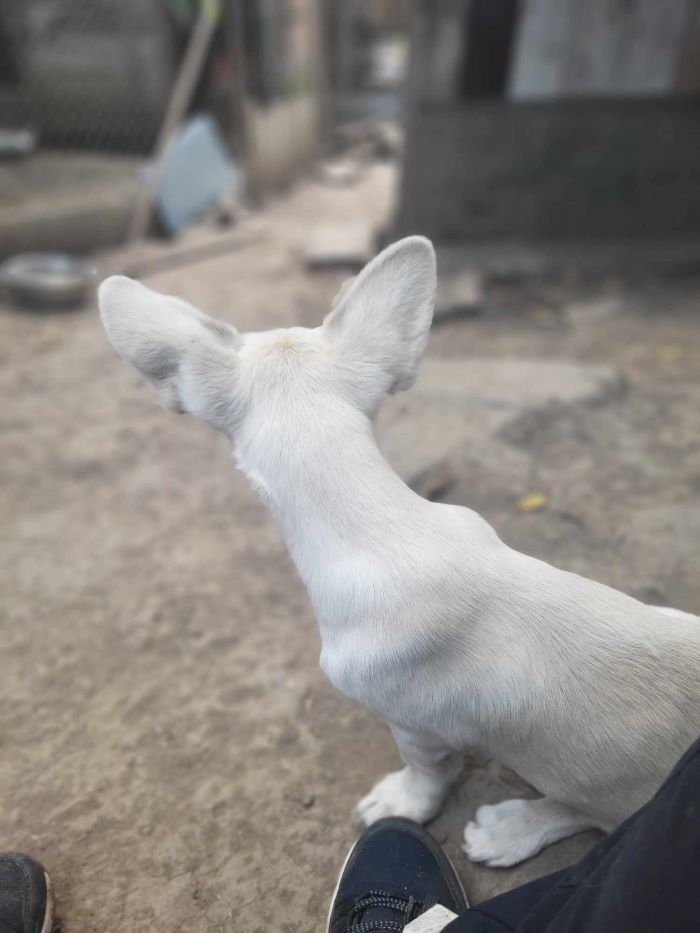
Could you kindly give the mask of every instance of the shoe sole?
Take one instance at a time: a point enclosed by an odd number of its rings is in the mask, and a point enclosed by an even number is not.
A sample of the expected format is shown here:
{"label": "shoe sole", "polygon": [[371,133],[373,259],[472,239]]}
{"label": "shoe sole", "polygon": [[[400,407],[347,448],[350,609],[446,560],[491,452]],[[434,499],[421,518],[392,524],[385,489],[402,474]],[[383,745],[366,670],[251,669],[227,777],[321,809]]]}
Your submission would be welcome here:
{"label": "shoe sole", "polygon": [[46,911],[44,921],[41,929],[41,933],[51,933],[54,922],[54,894],[53,883],[47,872],[44,872],[46,887]]}
{"label": "shoe sole", "polygon": [[[358,838],[348,852],[340,870],[330,903],[326,922],[325,933],[330,933],[330,922],[333,908],[341,882],[347,866],[359,842],[361,837]],[[466,906],[468,908],[469,902],[461,879],[452,861],[447,853],[440,847],[443,857],[451,869],[458,884],[461,895]]]}

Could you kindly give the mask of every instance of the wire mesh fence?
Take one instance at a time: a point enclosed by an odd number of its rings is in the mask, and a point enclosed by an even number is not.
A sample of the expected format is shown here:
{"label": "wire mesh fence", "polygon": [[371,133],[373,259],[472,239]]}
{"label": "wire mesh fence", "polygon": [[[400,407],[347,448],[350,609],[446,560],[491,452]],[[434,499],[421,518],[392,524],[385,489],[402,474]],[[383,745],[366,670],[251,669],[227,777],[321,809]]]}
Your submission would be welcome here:
{"label": "wire mesh fence", "polygon": [[[353,98],[353,107],[346,108],[353,118],[375,111],[391,116],[395,109],[395,76],[389,80],[363,64],[361,82],[327,80],[331,65],[342,49],[349,60],[392,65],[405,0],[384,0],[381,4],[353,2],[350,19],[332,15],[345,7],[337,0],[0,0],[0,256],[21,249],[71,248],[84,250],[121,240],[143,185],[141,169],[145,159],[153,164],[161,126],[165,130],[188,59],[187,51],[207,10],[212,27],[207,45],[170,136],[199,113],[210,116],[250,196],[263,196],[292,180],[312,162],[340,111],[331,101],[342,94]],[[34,142],[29,159],[8,161],[8,130],[23,130]]]}
{"label": "wire mesh fence", "polygon": [[4,125],[26,125],[37,133],[42,146],[49,146],[145,153],[152,146],[167,98],[188,24],[180,5],[148,0],[6,0],[0,8],[0,42],[2,46],[0,81]]}
{"label": "wire mesh fence", "polygon": [[[23,250],[55,249],[83,251],[123,241],[143,184],[143,163],[153,158],[154,148],[197,17],[202,9],[202,0],[0,0],[0,257]],[[225,57],[223,32],[220,20],[211,52],[188,97],[188,107],[228,115],[232,108],[226,95],[233,84]],[[16,147],[27,144],[24,154]]]}

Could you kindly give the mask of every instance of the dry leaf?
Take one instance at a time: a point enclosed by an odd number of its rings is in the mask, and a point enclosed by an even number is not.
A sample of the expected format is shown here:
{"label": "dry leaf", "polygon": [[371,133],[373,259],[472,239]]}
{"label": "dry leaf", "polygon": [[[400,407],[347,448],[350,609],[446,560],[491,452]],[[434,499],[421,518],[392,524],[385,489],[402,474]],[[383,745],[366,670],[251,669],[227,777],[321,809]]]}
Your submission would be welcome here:
{"label": "dry leaf", "polygon": [[677,345],[665,345],[659,351],[659,358],[664,362],[673,362],[680,358],[683,354],[683,350],[681,346]]}
{"label": "dry leaf", "polygon": [[521,498],[517,504],[517,510],[522,513],[529,513],[541,510],[548,505],[548,497],[542,493],[529,493]]}

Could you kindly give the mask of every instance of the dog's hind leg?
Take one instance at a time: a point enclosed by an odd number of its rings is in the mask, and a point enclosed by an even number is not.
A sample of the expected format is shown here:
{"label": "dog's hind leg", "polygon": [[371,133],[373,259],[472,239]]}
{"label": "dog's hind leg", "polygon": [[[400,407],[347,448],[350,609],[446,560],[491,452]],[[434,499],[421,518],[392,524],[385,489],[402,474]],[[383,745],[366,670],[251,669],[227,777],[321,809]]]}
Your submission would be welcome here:
{"label": "dog's hind leg", "polygon": [[406,767],[383,778],[357,805],[357,815],[366,826],[384,817],[395,816],[405,817],[420,823],[426,822],[437,814],[450,788],[462,770],[463,756],[452,751],[435,738],[392,726],[392,732]]}
{"label": "dog's hind leg", "polygon": [[483,805],[477,810],[473,821],[467,824],[464,834],[464,850],[473,861],[482,862],[491,867],[506,867],[514,865],[536,854],[547,845],[589,828],[600,828],[595,820],[568,806],[545,797],[537,799],[512,799],[493,805]]}

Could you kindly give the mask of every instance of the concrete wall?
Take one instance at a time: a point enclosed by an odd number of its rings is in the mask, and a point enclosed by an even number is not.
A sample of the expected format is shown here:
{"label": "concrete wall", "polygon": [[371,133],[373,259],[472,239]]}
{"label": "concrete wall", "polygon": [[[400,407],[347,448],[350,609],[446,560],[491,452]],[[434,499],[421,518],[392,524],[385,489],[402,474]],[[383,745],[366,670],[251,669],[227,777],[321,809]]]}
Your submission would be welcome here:
{"label": "concrete wall", "polygon": [[598,101],[511,105],[501,101],[448,103],[415,107],[409,119],[406,155],[396,227],[399,234],[418,232],[443,240],[496,236],[642,235],[700,232],[700,100]]}

